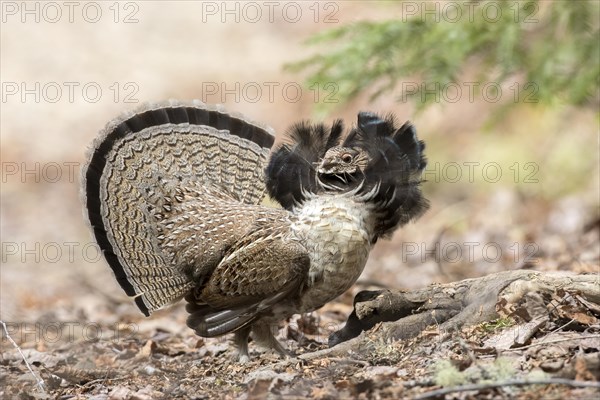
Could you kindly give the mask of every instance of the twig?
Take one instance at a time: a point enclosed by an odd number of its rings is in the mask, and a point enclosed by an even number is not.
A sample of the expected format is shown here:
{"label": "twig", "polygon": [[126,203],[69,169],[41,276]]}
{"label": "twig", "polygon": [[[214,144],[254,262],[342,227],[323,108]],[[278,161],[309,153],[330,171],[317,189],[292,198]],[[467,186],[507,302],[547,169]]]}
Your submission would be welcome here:
{"label": "twig", "polygon": [[333,357],[329,357],[328,360],[329,361],[335,362],[339,364],[357,364],[363,367],[368,367],[372,365],[368,362],[361,360],[350,358]]}
{"label": "twig", "polygon": [[600,383],[594,382],[586,382],[557,378],[551,378],[547,379],[521,380],[508,380],[499,382],[480,384],[473,384],[435,390],[414,397],[415,400],[419,400],[437,397],[452,393],[460,392],[473,391],[508,386],[513,386],[536,385],[536,384],[545,385],[557,384],[583,388],[589,387],[594,388],[600,388]]}
{"label": "twig", "polygon": [[39,388],[42,393],[46,394],[44,387],[45,383],[42,379],[37,377],[19,346],[17,344],[12,338],[9,333],[6,325],[4,321],[0,320],[4,331],[8,339],[20,354],[27,368],[32,375],[35,379]]}
{"label": "twig", "polygon": [[333,347],[315,351],[314,352],[302,354],[298,356],[298,359],[303,360],[310,360],[318,358],[337,356],[343,357],[348,355],[348,353],[354,350],[359,346],[362,339],[362,335],[341,343]]}
{"label": "twig", "polygon": [[587,336],[583,336],[579,337],[567,338],[553,340],[536,343],[521,347],[502,350],[502,352],[518,351],[533,347],[549,344],[567,341],[574,340],[580,340],[587,339],[600,338],[600,335],[591,335]]}
{"label": "twig", "polygon": [[108,380],[112,381],[110,382],[116,381],[120,381],[130,378],[128,377],[119,377],[111,378],[107,376],[103,378],[97,379],[89,381],[82,385],[80,386],[83,387],[89,387],[97,383],[102,383],[102,387],[104,387],[104,383]]}
{"label": "twig", "polygon": [[548,333],[550,334],[555,333],[562,330],[569,325],[575,321],[576,320],[572,319],[563,325],[557,328],[550,332]]}

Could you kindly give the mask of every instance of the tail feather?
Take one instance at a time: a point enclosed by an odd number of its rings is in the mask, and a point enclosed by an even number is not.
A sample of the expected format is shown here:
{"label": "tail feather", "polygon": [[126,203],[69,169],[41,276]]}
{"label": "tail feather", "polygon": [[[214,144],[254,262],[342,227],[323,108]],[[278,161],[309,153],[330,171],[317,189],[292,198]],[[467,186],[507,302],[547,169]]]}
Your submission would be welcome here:
{"label": "tail feather", "polygon": [[187,319],[187,325],[194,330],[199,336],[206,337],[214,337],[240,329],[256,320],[255,306],[252,305],[248,307],[223,310],[213,310],[207,305],[200,305],[193,303],[186,304],[186,311],[190,314]]}
{"label": "tail feather", "polygon": [[290,294],[288,290],[284,290],[274,295],[256,302],[251,301],[241,307],[227,308],[214,308],[206,304],[198,304],[194,295],[186,296],[187,301],[186,310],[189,314],[186,324],[196,332],[199,336],[206,337],[213,337],[238,330],[252,323],[258,319],[262,311],[269,309]]}
{"label": "tail feather", "polygon": [[159,246],[154,228],[154,212],[164,198],[172,195],[177,186],[187,181],[214,186],[233,199],[250,204],[260,204],[266,192],[263,173],[274,138],[272,130],[248,121],[242,115],[227,114],[222,108],[210,107],[199,102],[187,103],[170,102],[165,104],[147,105],[138,111],[126,114],[109,123],[94,143],[83,171],[83,197],[92,231],[119,283],[127,294],[134,297],[139,308],[146,315],[159,308],[184,296],[194,285],[184,266],[172,265]]}

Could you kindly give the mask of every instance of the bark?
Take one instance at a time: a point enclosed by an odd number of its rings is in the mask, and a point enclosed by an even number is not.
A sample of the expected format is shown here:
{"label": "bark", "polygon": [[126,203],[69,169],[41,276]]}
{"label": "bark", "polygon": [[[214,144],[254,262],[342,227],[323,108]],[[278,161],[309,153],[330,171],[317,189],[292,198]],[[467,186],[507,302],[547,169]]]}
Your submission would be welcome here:
{"label": "bark", "polygon": [[354,300],[354,310],[343,328],[330,336],[328,345],[333,346],[356,337],[379,323],[383,323],[379,331],[384,339],[407,339],[416,336],[428,326],[437,325],[442,332],[449,332],[499,318],[501,314],[506,315],[517,304],[526,305],[525,319],[530,318],[544,310],[545,301],[558,291],[562,291],[579,295],[595,307],[600,307],[600,274],[546,273],[527,270],[516,270],[497,273],[483,277],[445,284],[433,284],[426,288],[412,291],[394,290],[363,291],[357,294]]}

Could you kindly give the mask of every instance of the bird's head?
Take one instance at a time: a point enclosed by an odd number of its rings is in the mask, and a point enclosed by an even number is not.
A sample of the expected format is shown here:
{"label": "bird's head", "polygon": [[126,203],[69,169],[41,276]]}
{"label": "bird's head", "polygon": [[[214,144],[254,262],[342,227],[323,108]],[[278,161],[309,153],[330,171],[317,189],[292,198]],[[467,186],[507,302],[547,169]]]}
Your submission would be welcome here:
{"label": "bird's head", "polygon": [[316,168],[317,179],[323,186],[336,187],[342,189],[346,188],[354,182],[359,182],[364,175],[364,172],[368,165],[370,160],[368,152],[364,149],[359,147],[348,147],[339,145],[328,149]]}

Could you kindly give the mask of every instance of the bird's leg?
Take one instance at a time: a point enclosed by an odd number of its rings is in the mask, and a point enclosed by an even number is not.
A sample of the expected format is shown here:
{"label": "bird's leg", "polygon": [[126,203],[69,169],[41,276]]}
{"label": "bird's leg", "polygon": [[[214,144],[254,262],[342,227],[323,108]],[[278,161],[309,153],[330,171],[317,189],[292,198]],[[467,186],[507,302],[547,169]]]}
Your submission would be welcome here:
{"label": "bird's leg", "polygon": [[285,357],[292,357],[291,353],[275,338],[271,329],[271,325],[266,323],[253,324],[252,328],[253,338],[260,346],[274,350],[282,356]]}
{"label": "bird's leg", "polygon": [[248,340],[251,329],[249,325],[236,331],[234,335],[234,342],[238,351],[238,363],[246,363],[250,360],[248,350]]}

